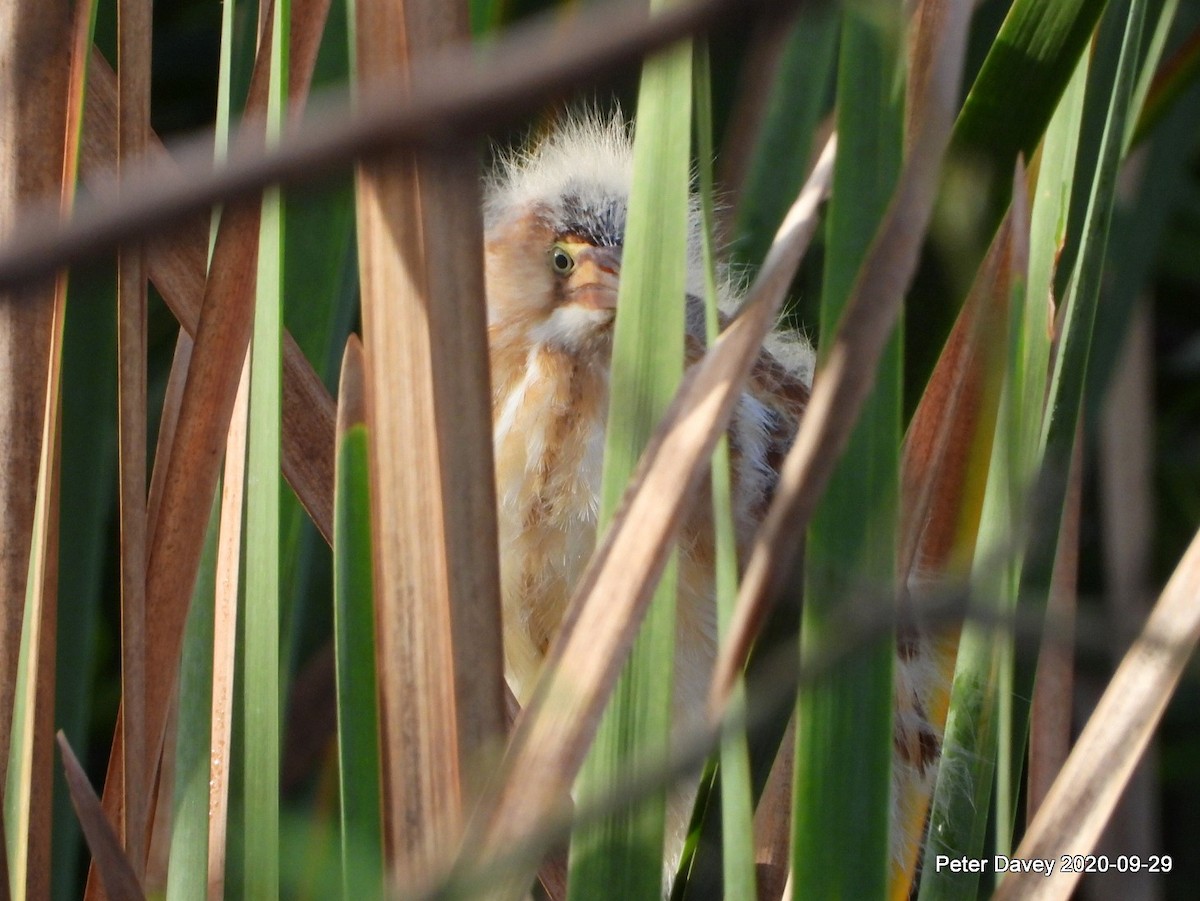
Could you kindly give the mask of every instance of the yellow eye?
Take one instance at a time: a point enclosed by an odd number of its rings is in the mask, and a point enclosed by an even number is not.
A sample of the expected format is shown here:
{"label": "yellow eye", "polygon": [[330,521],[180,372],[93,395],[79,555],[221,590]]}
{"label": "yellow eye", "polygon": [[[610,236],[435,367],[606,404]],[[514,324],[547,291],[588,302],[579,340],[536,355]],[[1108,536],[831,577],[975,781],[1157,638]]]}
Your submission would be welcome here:
{"label": "yellow eye", "polygon": [[564,276],[570,274],[573,270],[575,266],[575,260],[567,248],[561,244],[555,244],[551,250],[550,259],[551,268],[557,275]]}

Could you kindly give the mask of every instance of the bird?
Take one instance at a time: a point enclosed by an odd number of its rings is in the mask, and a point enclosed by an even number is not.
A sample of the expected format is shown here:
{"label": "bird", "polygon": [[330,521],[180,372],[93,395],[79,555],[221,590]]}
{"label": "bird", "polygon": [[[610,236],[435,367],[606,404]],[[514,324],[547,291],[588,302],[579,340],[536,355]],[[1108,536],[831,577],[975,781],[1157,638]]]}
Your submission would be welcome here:
{"label": "bird", "polygon": [[[520,705],[527,702],[576,584],[595,548],[609,395],[613,332],[632,172],[631,127],[619,110],[608,117],[590,109],[566,114],[545,135],[515,150],[500,153],[484,184],[484,253],[505,676]],[[736,541],[743,562],[768,507],[809,398],[815,356],[805,338],[781,327],[768,337],[738,398],[728,429]],[[672,736],[701,728],[717,644],[714,590],[714,542],[710,493],[702,489],[692,501],[680,539]],[[918,697],[927,681],[917,642],[899,649],[894,779],[929,779],[941,735],[927,722]],[[699,203],[690,200],[685,343],[686,366],[698,361],[706,349]],[[682,847],[695,784],[668,798],[668,849]],[[718,277],[718,304],[725,322],[741,302],[741,283],[723,266]]]}

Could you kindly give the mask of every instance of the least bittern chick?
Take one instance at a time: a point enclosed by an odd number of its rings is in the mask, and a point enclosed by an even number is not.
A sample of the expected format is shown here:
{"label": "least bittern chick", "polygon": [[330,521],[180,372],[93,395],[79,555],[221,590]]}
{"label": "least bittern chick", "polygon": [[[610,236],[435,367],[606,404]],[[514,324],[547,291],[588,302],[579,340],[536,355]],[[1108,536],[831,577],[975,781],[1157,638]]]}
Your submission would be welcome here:
{"label": "least bittern chick", "polygon": [[[528,151],[502,160],[486,189],[486,272],[506,676],[520,703],[527,702],[544,657],[595,543],[609,387],[610,356],[631,175],[631,146],[627,127],[619,117],[606,122],[585,116],[572,119]],[[744,552],[766,509],[807,400],[813,361],[811,348],[802,340],[777,334],[768,341],[737,404],[730,431],[736,531]],[[680,543],[674,690],[675,733],[683,735],[700,726],[716,647],[711,507],[704,489],[693,504]],[[704,350],[699,215],[692,215],[686,349],[689,366]],[[678,857],[695,787],[675,792],[668,807],[668,863]],[[903,728],[926,728],[923,710],[916,719],[897,717],[897,757],[930,746],[900,734]],[[732,281],[724,278],[719,302],[726,311],[739,301]],[[917,695],[906,691],[905,709],[912,709]],[[916,761],[927,769],[933,760]]]}

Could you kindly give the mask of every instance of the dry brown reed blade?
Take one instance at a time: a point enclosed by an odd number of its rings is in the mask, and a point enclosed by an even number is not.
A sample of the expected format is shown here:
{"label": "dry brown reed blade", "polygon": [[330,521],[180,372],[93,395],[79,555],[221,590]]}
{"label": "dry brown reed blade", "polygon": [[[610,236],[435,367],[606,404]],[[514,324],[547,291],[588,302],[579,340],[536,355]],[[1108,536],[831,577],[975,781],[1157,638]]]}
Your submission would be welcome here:
{"label": "dry brown reed blade", "polygon": [[1037,664],[1030,713],[1028,762],[1027,821],[1032,821],[1069,754],[1074,693],[1072,638],[1076,604],[1082,488],[1083,429],[1081,423],[1076,430],[1046,610],[1048,620],[1057,623],[1052,634],[1049,629],[1043,638]]}
{"label": "dry brown reed blade", "polygon": [[[23,620],[18,613],[16,636],[26,650],[23,697],[9,696],[5,712],[23,710],[25,720],[19,733],[5,738],[22,745],[4,749],[17,796],[5,799],[16,819],[9,823],[11,881],[21,897],[49,896],[52,810],[53,736],[56,654],[59,540],[60,426],[63,329],[66,308],[67,272],[56,274],[44,335],[12,335],[31,346],[32,354],[14,353],[17,368],[39,355],[43,337],[48,340],[40,373],[27,372],[28,381],[12,383],[12,391],[25,393],[28,406],[37,411],[40,420],[30,433],[37,455],[36,498],[28,533],[14,534],[9,522],[5,541],[24,541],[28,560],[28,582],[15,595],[24,602]],[[62,85],[55,77],[40,85],[25,85],[34,93],[34,102],[49,105],[48,115],[62,117],[55,123],[45,120],[46,129],[21,138],[46,142],[41,151],[43,165],[57,164],[57,188],[62,216],[69,217],[74,205],[86,67],[79,63],[81,50],[88,42],[91,5],[76,3],[72,18],[57,19],[58,7],[37,23],[45,29],[61,28],[56,36],[44,31],[39,35],[53,45],[57,38],[69,38],[71,62],[62,96],[48,96],[42,92]],[[19,24],[30,26],[38,19],[25,7],[13,11]],[[20,171],[22,151],[18,146],[14,167]],[[5,729],[19,721],[5,714]],[[12,52],[18,60],[27,48]],[[25,172],[14,172],[18,185]]]}
{"label": "dry brown reed blade", "polygon": [[144,896],[132,863],[122,847],[122,843],[103,809],[99,800],[61,729],[57,734],[57,740],[62,758],[65,776],[72,802],[108,897],[112,901],[142,901]]}
{"label": "dry brown reed blade", "polygon": [[[461,784],[469,760],[504,733],[503,678],[482,257],[481,202],[477,155],[467,145],[438,153],[399,153],[388,161],[363,163],[357,175],[358,231],[365,348],[369,365],[368,408],[382,749],[386,856],[394,878],[419,882],[434,875],[459,845],[464,803],[474,787]],[[468,35],[465,7],[411,0],[394,4],[359,4],[356,23],[359,84],[387,78],[403,84],[402,96],[414,90],[415,58]]]}
{"label": "dry brown reed blade", "polygon": [[[145,724],[145,662],[147,497],[146,493],[147,401],[147,273],[145,244],[137,241],[123,246],[118,253],[117,280],[119,487],[121,613],[121,675],[124,740],[122,747],[125,793],[123,837],[136,875],[143,876],[146,853],[145,831],[149,813],[150,784],[145,775],[148,746]],[[149,138],[151,21],[149,0],[118,0],[118,169],[145,156]],[[88,47],[81,47],[74,65],[87,66]]]}
{"label": "dry brown reed blade", "polygon": [[[1014,855],[1020,859],[1050,858],[1058,865],[1060,854],[1085,855],[1091,852],[1166,708],[1200,636],[1200,536],[1196,534],[1137,638],[1116,672]],[[1070,897],[1083,867],[1069,871],[1057,865],[1051,875],[1008,872],[994,896],[997,901],[1065,899]]]}
{"label": "dry brown reed blade", "polygon": [[[0,454],[5,463],[0,469],[0,510],[4,519],[0,531],[0,710],[12,711],[22,626],[44,414],[44,386],[50,354],[54,285],[51,281],[0,293]],[[61,197],[69,72],[62,63],[69,51],[68,0],[13,0],[0,5],[0,52],[8,81],[0,99],[0,231],[6,239],[16,233],[20,212],[36,199]],[[9,760],[11,715],[0,716],[0,760]]]}
{"label": "dry brown reed blade", "polygon": [[243,360],[226,444],[224,476],[222,487],[215,582],[212,698],[210,749],[208,864],[207,875],[209,900],[218,901],[223,898],[226,872],[226,842],[231,772],[233,758],[232,729],[236,699],[234,687],[245,476],[245,464],[248,434],[249,390],[249,357],[248,353]]}
{"label": "dry brown reed blade", "polygon": [[795,752],[795,726],[794,717],[789,721],[756,807],[754,816],[755,856],[759,901],[779,901],[783,896],[790,872],[793,775]]}

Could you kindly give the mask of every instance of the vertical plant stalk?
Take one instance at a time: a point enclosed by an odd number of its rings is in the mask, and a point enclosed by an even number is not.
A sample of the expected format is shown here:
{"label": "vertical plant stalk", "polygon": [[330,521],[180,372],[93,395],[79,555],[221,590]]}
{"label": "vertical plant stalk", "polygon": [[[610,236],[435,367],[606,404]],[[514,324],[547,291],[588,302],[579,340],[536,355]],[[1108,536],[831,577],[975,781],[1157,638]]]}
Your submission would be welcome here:
{"label": "vertical plant stalk", "polygon": [[[1107,110],[1081,230],[1079,250],[1067,289],[1038,446],[1041,466],[1034,491],[1039,507],[1032,512],[1036,518],[1042,510],[1062,511],[1083,400],[1115,200],[1116,178],[1123,155],[1146,12],[1147,0],[1128,0],[1110,7],[1107,14],[1118,17],[1119,55],[1110,76],[1100,82],[1109,86]],[[1013,839],[1020,782],[1029,723],[1029,699],[1033,691],[1031,667],[1019,672],[1013,667],[1012,689],[1001,693],[1002,735],[997,784],[997,852],[1007,853]],[[1061,515],[1049,516],[1044,535],[1031,529],[1024,546],[1024,564],[1019,571],[1019,601],[1042,613],[1055,567],[1051,549],[1056,547]]]}
{"label": "vertical plant stalk", "polygon": [[[16,521],[6,523],[6,540],[26,541],[28,570],[21,596],[24,601],[11,700],[0,717],[11,730],[2,760],[7,764],[3,801],[8,882],[16,898],[49,896],[52,801],[53,731],[58,587],[61,393],[63,338],[67,293],[67,271],[56,274],[52,298],[33,296],[7,299],[4,316],[28,304],[46,305],[47,346],[41,373],[25,372],[26,381],[11,382],[11,388],[41,397],[37,435],[37,465],[30,531],[22,535],[9,534]],[[74,207],[80,154],[87,53],[94,32],[95,10],[93,2],[80,2],[73,11],[73,19],[55,21],[56,8],[40,23],[34,17],[14,24],[34,27],[31,34],[49,41],[70,35],[66,89],[58,98],[35,94],[34,102],[46,103],[58,122],[44,121],[44,128],[23,137],[46,141],[41,161],[26,148],[14,148],[16,167],[33,162],[58,165],[57,186],[62,216],[69,217]],[[13,336],[29,344],[32,353],[13,353],[16,369],[38,357],[41,334]],[[19,472],[21,447],[12,447]],[[23,49],[13,49],[10,58],[20,59]],[[19,315],[8,320],[10,327],[24,318]],[[6,547],[2,566],[12,562]],[[13,173],[19,189],[22,173]],[[47,83],[52,88],[61,84],[52,78]],[[17,9],[18,20],[29,10]],[[12,370],[5,375],[17,377],[23,374]]]}
{"label": "vertical plant stalk", "polygon": [[[155,818],[155,836],[159,832],[163,819],[169,823],[169,847],[161,881],[166,901],[206,901],[209,851],[213,662],[217,558],[221,507],[219,499],[214,499],[203,555],[188,615],[180,674],[176,738],[174,742],[174,776],[169,809],[164,811],[162,790]],[[148,865],[146,882],[150,882],[152,866]]]}
{"label": "vertical plant stalk", "polygon": [[[957,898],[976,891],[978,874],[960,873],[930,865],[932,853],[980,854],[997,753],[996,696],[1002,641],[990,631],[970,622],[962,631],[954,667],[939,770],[931,802],[919,898]],[[1007,564],[997,566],[991,558],[1011,532],[1013,504],[1020,493],[1013,487],[1020,482],[1016,448],[1019,443],[1019,384],[1013,374],[1020,369],[1014,362],[1029,352],[1020,329],[1042,309],[1034,292],[1025,290],[1029,250],[1026,240],[1030,230],[1025,171],[1019,160],[1013,179],[1012,202],[1005,227],[998,234],[993,249],[1003,239],[1007,245],[996,289],[1009,292],[1008,327],[999,334],[1014,336],[1007,346],[1004,381],[998,401],[994,434],[985,467],[987,474],[971,576],[972,595],[997,600],[1010,597]]]}
{"label": "vertical plant stalk", "polygon": [[207,887],[208,901],[221,901],[225,896],[226,852],[232,748],[239,588],[249,404],[249,358],[247,354],[243,362],[226,442],[224,476],[222,483],[214,607],[213,671],[211,715]]}
{"label": "vertical plant stalk", "polygon": [[[123,740],[125,843],[135,872],[140,879],[144,874],[150,789],[147,779],[148,744],[145,727],[145,611],[147,506],[146,481],[147,415],[146,403],[147,359],[147,269],[144,243],[136,242],[121,248],[118,257],[118,314],[119,454],[121,561],[121,665]],[[144,161],[149,138],[151,26],[151,0],[118,0],[118,148],[119,168],[129,161]]]}
{"label": "vertical plant stalk", "polygon": [[[723,884],[726,896],[751,899],[757,894],[754,835],[754,805],[749,748],[746,734],[741,732],[724,737],[720,751],[720,787]],[[709,346],[717,340],[720,330],[717,298],[713,169],[712,76],[707,43],[696,43],[693,80],[704,263],[706,335]],[[715,599],[717,607],[718,641],[728,635],[736,602],[738,583],[738,566],[729,439],[727,434],[720,437],[712,460],[712,499],[716,549],[715,570]],[[739,679],[732,689],[731,700],[738,709],[745,706],[745,680]]]}
{"label": "vertical plant stalk", "polygon": [[384,887],[379,741],[370,526],[370,496],[365,392],[367,379],[361,341],[352,335],[346,346],[339,387],[337,483],[335,489],[335,604],[334,613],[341,820],[342,880],[344,898],[369,900],[383,897]]}
{"label": "vertical plant stalk", "polygon": [[[42,433],[45,393],[32,387],[44,384],[50,352],[55,285],[45,281],[19,292],[0,295],[0,457],[0,509],[4,518],[0,531],[0,712],[0,762],[9,760],[11,719],[22,630]],[[6,84],[0,95],[0,232],[10,236],[17,227],[17,213],[35,198],[54,197],[61,191],[69,72],[63,64],[69,49],[68,0],[19,0],[0,4],[0,55],[6,62]],[[8,836],[16,829],[11,810],[4,813]],[[9,866],[15,864],[10,845]]]}
{"label": "vertical plant stalk", "polygon": [[[281,188],[273,186],[262,193],[253,330],[250,350],[249,420],[246,507],[246,602],[244,608],[245,683],[243,687],[245,734],[244,757],[245,789],[245,897],[270,899],[279,897],[280,684],[280,568],[281,350],[283,307],[284,208]],[[263,0],[259,15],[270,14],[269,81],[265,138],[268,146],[280,143],[287,107],[290,0]]]}
{"label": "vertical plant stalk", "polygon": [[[611,396],[623,400],[609,405],[598,526],[600,533],[608,527],[636,464],[673,395],[683,371],[688,242],[688,179],[691,143],[692,47],[687,41],[646,60],[643,65],[633,146],[633,168],[612,350]],[[631,771],[666,756],[670,745],[674,679],[677,573],[674,554],[668,562],[575,787],[582,802],[603,797]],[[662,889],[666,795],[659,792],[632,808],[577,831],[572,838],[568,897],[573,900],[608,897],[650,897]],[[668,7],[671,0],[654,0],[652,10]]]}
{"label": "vertical plant stalk", "polygon": [[[893,742],[891,681],[896,644],[890,630],[843,665],[802,688],[797,699],[792,854],[793,887],[800,897],[883,897],[887,890]],[[856,425],[809,527],[805,548],[804,604],[800,640],[801,660],[822,655],[841,639],[834,625],[863,585],[883,586],[882,598],[893,597],[898,517],[902,334],[895,330],[886,345]],[[890,14],[867,17],[851,6],[844,11],[838,77],[838,156],[827,228],[827,252],[821,303],[821,335],[831,335],[849,300],[856,276],[890,200],[900,172],[905,97],[895,74],[902,59],[900,6],[892,4]],[[829,354],[818,353],[817,382]]]}
{"label": "vertical plant stalk", "polygon": [[[482,231],[476,154],[462,148],[433,154],[404,153],[360,166],[357,175],[358,226],[365,348],[370,376],[368,390],[376,616],[384,770],[385,838],[390,871],[420,882],[444,864],[460,838],[464,798],[472,789],[462,784],[476,752],[503,734],[502,659],[482,261]],[[465,6],[408,0],[402,4],[360,3],[355,11],[356,65],[360,83],[409,71],[415,55],[468,35]]]}

